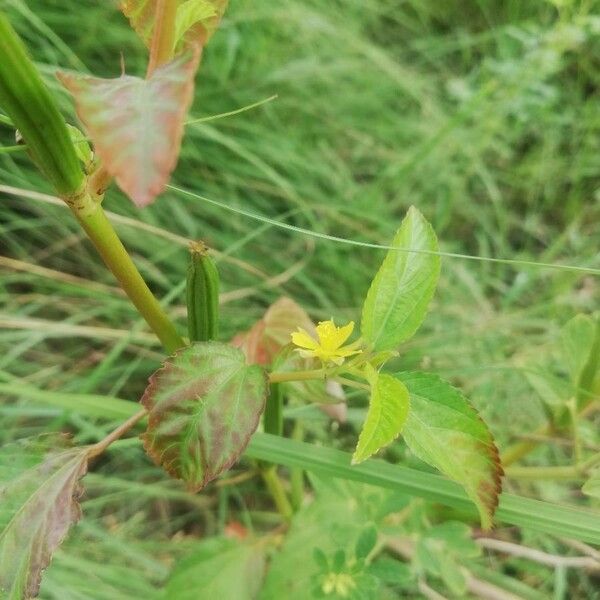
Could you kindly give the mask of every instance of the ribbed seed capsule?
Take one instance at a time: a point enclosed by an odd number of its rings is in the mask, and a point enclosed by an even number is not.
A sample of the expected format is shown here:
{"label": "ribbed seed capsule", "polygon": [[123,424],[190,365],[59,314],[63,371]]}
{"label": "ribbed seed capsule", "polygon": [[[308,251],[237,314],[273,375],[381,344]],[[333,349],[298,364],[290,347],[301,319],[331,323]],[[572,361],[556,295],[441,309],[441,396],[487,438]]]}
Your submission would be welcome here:
{"label": "ribbed seed capsule", "polygon": [[212,340],[217,338],[218,334],[219,304],[219,275],[216,267],[209,254],[208,247],[202,242],[191,242],[190,247],[190,260],[187,277],[187,305],[189,338],[191,342]]}
{"label": "ribbed seed capsule", "polygon": [[0,13],[0,104],[3,112],[7,114],[27,145],[27,151],[38,167],[52,184],[58,194],[65,198],[72,197],[80,192],[84,183],[84,174],[77,156],[65,122],[59,111],[56,101],[42,80],[24,45],[4,14]]}

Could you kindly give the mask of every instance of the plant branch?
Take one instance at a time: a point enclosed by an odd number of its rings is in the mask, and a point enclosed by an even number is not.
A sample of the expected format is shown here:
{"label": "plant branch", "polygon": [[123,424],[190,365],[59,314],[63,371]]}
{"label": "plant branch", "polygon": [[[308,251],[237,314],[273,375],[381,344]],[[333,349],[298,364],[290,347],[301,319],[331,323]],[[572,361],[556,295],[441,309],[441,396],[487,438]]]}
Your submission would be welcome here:
{"label": "plant branch", "polygon": [[505,471],[508,478],[535,480],[544,479],[578,480],[586,477],[591,469],[600,463],[600,452],[586,460],[575,465],[569,466],[529,467],[513,467]]}
{"label": "plant branch", "polygon": [[87,205],[84,211],[79,206],[71,206],[76,217],[91,240],[107,266],[115,276],[134,305],[155,333],[167,351],[172,353],[184,346],[185,342],[179,335],[158,301],[149,289],[123,245],[100,205],[96,203],[92,206]]}
{"label": "plant branch", "polygon": [[148,414],[145,408],[136,413],[120,425],[102,440],[91,447],[88,456],[90,458],[96,457],[105,451],[112,443],[120,438]]}
{"label": "plant branch", "polygon": [[278,383],[311,380],[321,380],[327,377],[326,371],[322,370],[309,370],[301,371],[281,372],[269,373],[269,383]]}
{"label": "plant branch", "polygon": [[579,556],[573,557],[550,554],[536,549],[505,541],[492,538],[477,538],[476,543],[485,549],[492,550],[513,556],[528,559],[538,563],[556,568],[560,567],[581,568],[596,571],[600,571],[600,562],[589,556]]}

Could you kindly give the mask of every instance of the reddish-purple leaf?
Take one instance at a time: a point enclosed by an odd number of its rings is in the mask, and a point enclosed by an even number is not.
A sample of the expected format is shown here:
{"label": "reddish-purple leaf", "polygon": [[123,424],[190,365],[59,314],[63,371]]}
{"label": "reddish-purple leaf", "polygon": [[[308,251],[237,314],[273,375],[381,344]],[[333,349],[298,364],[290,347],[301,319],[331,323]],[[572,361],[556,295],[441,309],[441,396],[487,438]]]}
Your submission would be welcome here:
{"label": "reddish-purple leaf", "polygon": [[269,307],[265,314],[249,331],[234,338],[233,344],[243,350],[249,362],[266,365],[270,364],[282,348],[291,343],[291,333],[296,331],[299,326],[310,333],[314,333],[315,327],[305,310],[290,298],[282,297]]}
{"label": "reddish-purple leaf", "polygon": [[50,563],[53,553],[66,536],[71,525],[79,520],[81,512],[78,500],[81,494],[80,480],[86,472],[90,448],[74,448],[46,453],[43,445],[10,444],[0,450],[0,598],[31,598],[38,594],[42,572]]}
{"label": "reddish-purple leaf", "polygon": [[145,206],[164,190],[170,175],[176,164],[184,128],[184,119],[193,96],[194,77],[199,61],[199,49],[192,53],[187,53],[157,69],[148,80],[125,75],[115,79],[106,79],[62,73],[58,74],[59,79],[75,98],[77,113],[94,144],[95,151],[102,160],[105,168],[116,180],[121,189],[139,206]]}
{"label": "reddish-purple leaf", "polygon": [[248,366],[241,351],[228,345],[216,342],[203,342],[187,347],[166,361],[161,369],[153,374],[141,401],[149,412],[148,429],[142,437],[147,453],[172,476],[184,480],[191,490],[199,490],[229,467],[240,457],[257,426],[264,406],[268,389],[266,371],[257,365]]}

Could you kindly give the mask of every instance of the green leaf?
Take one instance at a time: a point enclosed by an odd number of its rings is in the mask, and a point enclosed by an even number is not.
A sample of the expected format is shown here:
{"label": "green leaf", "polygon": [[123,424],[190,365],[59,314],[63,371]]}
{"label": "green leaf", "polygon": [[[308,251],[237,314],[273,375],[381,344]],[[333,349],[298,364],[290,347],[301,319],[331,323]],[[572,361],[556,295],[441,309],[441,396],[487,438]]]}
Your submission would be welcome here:
{"label": "green leaf", "polygon": [[576,316],[566,323],[561,331],[561,344],[565,360],[568,366],[572,381],[575,386],[578,386],[581,375],[589,358],[594,342],[596,326],[594,319],[586,315],[581,314]]}
{"label": "green leaf", "polygon": [[378,534],[375,525],[371,523],[366,526],[360,534],[356,543],[355,552],[355,557],[358,559],[366,559],[371,552],[376,546]]}
{"label": "green leaf", "polygon": [[178,6],[176,17],[176,30],[175,37],[176,43],[184,38],[187,32],[189,37],[195,34],[196,29],[204,23],[209,22],[212,18],[217,17],[217,12],[214,3],[207,0],[187,0]]}
{"label": "green leaf", "polygon": [[411,406],[403,436],[408,446],[417,457],[438,469],[462,485],[479,510],[482,527],[490,529],[501,489],[502,470],[497,449],[490,431],[462,393],[434,374],[405,372],[396,374],[408,388]]}
{"label": "green leaf", "polygon": [[[415,207],[410,208],[391,244],[400,250],[390,250],[372,282],[363,306],[361,326],[361,332],[365,340],[373,345],[375,350],[392,350],[413,336],[423,321],[436,288],[440,270],[440,257],[434,253],[438,251],[437,239],[432,227]],[[418,252],[410,252],[405,250],[413,250]]]}
{"label": "green leaf", "polygon": [[53,553],[66,536],[71,525],[79,520],[81,513],[77,499],[81,494],[80,479],[86,474],[89,448],[77,448],[48,452],[46,444],[38,442],[26,444],[9,444],[0,450],[0,559],[0,596],[13,600],[35,597],[39,590],[42,572],[49,564]]}
{"label": "green leaf", "polygon": [[193,96],[194,78],[200,56],[197,52],[183,55],[156,70],[149,80],[124,75],[116,79],[106,79],[62,73],[58,74],[59,79],[75,98],[77,113],[94,145],[94,151],[101,159],[104,167],[116,180],[121,189],[139,206],[145,206],[164,190],[170,175],[176,164],[184,127],[184,119]]}
{"label": "green leaf", "polygon": [[404,563],[386,556],[382,556],[369,566],[368,572],[384,583],[396,586],[406,587],[412,584],[414,580],[414,576],[409,566]]}
{"label": "green leaf", "polygon": [[178,563],[167,582],[164,592],[164,599],[195,600],[201,597],[243,600],[254,600],[258,596],[264,576],[266,563],[265,556],[264,541],[220,538],[211,538],[198,544],[193,552]]}
{"label": "green leaf", "polygon": [[578,315],[565,324],[561,332],[561,339],[564,357],[569,369],[572,383],[576,390],[575,394],[579,402],[580,406],[584,406],[592,399],[594,390],[594,383],[600,368],[600,318],[596,318],[585,315]]}
{"label": "green leaf", "polygon": [[[210,38],[218,26],[227,6],[228,0],[175,0],[178,4],[176,19],[176,43],[185,37],[187,41],[204,45]],[[158,0],[122,0],[120,6],[122,11],[129,20],[133,28],[143,41],[150,49],[155,22],[155,17]]]}
{"label": "green leaf", "polygon": [[257,365],[247,366],[241,350],[216,342],[203,342],[187,347],[166,361],[163,367],[153,374],[141,401],[149,412],[148,427],[143,439],[146,452],[172,476],[184,480],[191,490],[199,490],[229,467],[240,457],[257,426],[264,406],[268,388],[266,372]]}
{"label": "green leaf", "polygon": [[353,464],[360,463],[374,454],[384,446],[392,442],[400,434],[408,416],[410,403],[408,390],[404,384],[393,376],[376,372],[371,366],[367,364],[368,371],[367,375],[371,389],[371,394],[369,408],[353,457]]}
{"label": "green leaf", "polygon": [[548,366],[542,364],[533,366],[524,371],[524,376],[543,401],[550,407],[563,407],[571,395],[571,388],[568,382],[563,378],[557,376],[552,373]]}

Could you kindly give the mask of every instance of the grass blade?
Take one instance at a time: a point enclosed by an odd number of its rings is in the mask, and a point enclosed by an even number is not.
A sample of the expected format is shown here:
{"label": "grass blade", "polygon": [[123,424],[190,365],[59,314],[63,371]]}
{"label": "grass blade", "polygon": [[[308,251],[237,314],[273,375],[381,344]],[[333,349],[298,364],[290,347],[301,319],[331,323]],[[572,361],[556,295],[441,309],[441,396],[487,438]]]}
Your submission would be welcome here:
{"label": "grass blade", "polygon": [[[298,467],[334,477],[352,480],[391,489],[465,511],[476,517],[476,509],[460,486],[440,476],[379,461],[371,460],[351,467],[351,454],[336,450],[260,433],[256,433],[247,449],[246,456],[291,467]],[[600,514],[575,507],[556,504],[503,493],[496,515],[497,522],[520,526],[530,529],[600,545]]]}

